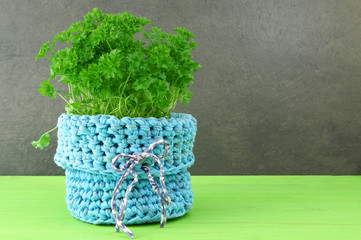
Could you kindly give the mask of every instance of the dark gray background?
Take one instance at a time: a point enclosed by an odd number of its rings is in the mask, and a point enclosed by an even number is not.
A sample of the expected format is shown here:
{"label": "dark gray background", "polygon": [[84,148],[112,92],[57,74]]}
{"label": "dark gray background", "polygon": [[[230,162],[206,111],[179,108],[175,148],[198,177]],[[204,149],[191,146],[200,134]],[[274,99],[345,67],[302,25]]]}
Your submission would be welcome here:
{"label": "dark gray background", "polygon": [[52,161],[56,148],[56,134],[52,133],[53,139],[52,144],[44,150],[34,149],[29,143],[56,125],[58,116],[64,111],[64,104],[61,99],[52,99],[40,96],[38,92],[39,83],[48,77],[48,61],[34,59],[41,45],[76,21],[80,21],[84,15],[94,7],[98,7],[107,13],[130,12],[139,17],[146,17],[168,32],[177,27],[184,27],[193,32],[199,45],[193,53],[195,58],[203,67],[195,75],[195,82],[190,88],[195,93],[189,105],[178,105],[175,112],[191,113],[198,121],[198,129],[194,149],[196,161],[190,172],[195,175],[232,174],[361,174],[361,168],[361,22],[361,4],[360,0],[346,1],[301,1],[297,0],[273,1],[178,1],[135,1],[72,1],[68,0],[48,1],[1,0],[0,13],[0,115],[0,175],[57,175],[65,172]]}

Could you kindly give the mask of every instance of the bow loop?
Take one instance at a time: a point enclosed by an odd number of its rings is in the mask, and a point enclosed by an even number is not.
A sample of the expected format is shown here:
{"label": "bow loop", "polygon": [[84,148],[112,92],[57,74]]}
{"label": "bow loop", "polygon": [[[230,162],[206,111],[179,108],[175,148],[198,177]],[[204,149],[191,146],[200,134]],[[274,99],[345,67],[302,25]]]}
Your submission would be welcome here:
{"label": "bow loop", "polygon": [[[114,157],[111,163],[113,170],[117,172],[123,172],[127,167],[130,163],[130,162],[134,161],[134,159],[132,155],[126,154],[118,154],[118,155]],[[119,158],[124,158],[129,160],[120,168],[117,167],[116,163]]]}
{"label": "bow loop", "polygon": [[[166,222],[166,206],[172,203],[167,191],[165,184],[165,179],[163,167],[160,159],[165,158],[169,151],[169,143],[162,139],[158,139],[153,142],[143,153],[136,153],[131,155],[127,154],[119,154],[113,158],[112,162],[112,166],[115,172],[121,172],[125,171],[122,176],[114,190],[111,203],[112,213],[116,222],[115,230],[119,232],[119,228],[127,234],[130,238],[134,238],[134,234],[125,226],[123,222],[128,198],[133,186],[138,182],[138,175],[136,170],[143,169],[147,174],[147,176],[150,183],[155,192],[159,195],[161,202],[162,211],[160,227],[164,227]],[[150,167],[144,164],[147,158],[152,158],[152,162],[155,161],[159,164],[160,175],[159,177],[162,188],[164,194],[164,198],[154,179],[151,175]],[[120,188],[125,180],[129,174],[133,174],[134,179],[127,189],[124,197],[119,208],[119,216],[117,213],[116,198],[120,191]],[[159,157],[151,152],[154,148],[154,147],[160,143],[164,143],[165,147],[165,151],[163,155]],[[119,158],[123,158],[128,159],[122,167],[118,168],[116,165],[116,163]],[[137,165],[141,162],[141,166]]]}
{"label": "bow loop", "polygon": [[150,153],[156,146],[162,143],[164,143],[165,150],[163,155],[159,156],[155,155],[160,159],[162,159],[166,157],[169,151],[169,142],[165,140],[161,139],[159,139],[155,141],[145,150],[146,153]]}

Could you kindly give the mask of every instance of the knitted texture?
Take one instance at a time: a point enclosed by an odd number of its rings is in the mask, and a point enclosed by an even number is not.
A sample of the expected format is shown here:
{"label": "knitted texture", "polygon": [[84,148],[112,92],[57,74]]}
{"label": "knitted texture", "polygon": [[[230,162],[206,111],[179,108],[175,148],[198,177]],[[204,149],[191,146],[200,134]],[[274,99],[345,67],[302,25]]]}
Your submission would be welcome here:
{"label": "knitted texture", "polygon": [[[172,113],[170,119],[162,118],[132,118],[126,117],[119,119],[113,116],[105,115],[94,115],[96,116],[63,114],[58,118],[58,145],[54,159],[55,163],[66,170],[67,195],[66,200],[69,210],[73,216],[83,221],[95,224],[115,224],[111,210],[111,200],[114,189],[122,174],[114,171],[111,165],[112,159],[119,154],[131,154],[144,152],[149,145],[157,139],[163,139],[169,142],[170,150],[167,156],[162,160],[164,170],[166,187],[173,204],[167,206],[167,218],[174,218],[183,215],[192,208],[193,198],[189,174],[186,169],[194,164],[194,155],[192,151],[196,133],[197,125],[196,119],[189,114],[177,113]],[[155,222],[161,220],[161,205],[159,197],[152,188],[146,174],[141,168],[141,163],[134,167],[139,176],[139,180],[129,196],[124,220],[124,224],[137,224]],[[148,161],[144,162],[149,166],[151,174],[159,183],[159,165],[154,161]],[[133,176],[129,175],[123,185],[117,198],[118,207],[125,193],[126,187],[131,183]],[[151,152],[159,156],[164,153],[164,144],[159,144]],[[124,165],[125,161],[119,161],[119,169]]]}
{"label": "knitted texture", "polygon": [[[197,124],[195,119],[190,114],[176,113],[172,113],[170,119],[160,118],[132,118],[126,117],[119,119],[113,116],[103,115],[90,116],[86,115],[79,116],[75,115],[63,114],[58,118],[58,145],[54,159],[56,164],[65,169],[69,168],[88,171],[95,173],[116,174],[113,170],[111,165],[111,161],[116,155],[121,153],[130,154],[142,152],[156,139],[164,139],[170,143],[170,152],[164,160],[163,166],[165,174],[174,174],[193,165],[194,161],[194,155],[192,151],[195,137]],[[152,176],[159,176],[159,166],[154,163],[150,164]],[[164,146],[157,146],[152,152],[157,155],[162,155],[164,150]],[[139,172],[139,178],[146,178],[145,172]]]}
{"label": "knitted texture", "polygon": [[[111,209],[111,200],[114,189],[120,178],[112,175],[95,174],[83,171],[67,169],[66,174],[67,195],[66,200],[70,213],[75,217],[83,221],[95,224],[115,224]],[[124,224],[139,224],[144,223],[159,222],[161,218],[161,205],[159,197],[152,188],[148,179],[141,179],[133,188],[129,196],[124,220]],[[176,174],[168,175],[165,178],[167,190],[172,202],[167,208],[167,218],[169,219],[181,216],[192,208],[193,198],[193,192],[191,188],[190,175],[188,171],[182,171]],[[133,181],[128,178],[122,186],[116,201],[119,207],[121,199],[125,193],[126,187]],[[159,182],[158,178],[154,179]]]}

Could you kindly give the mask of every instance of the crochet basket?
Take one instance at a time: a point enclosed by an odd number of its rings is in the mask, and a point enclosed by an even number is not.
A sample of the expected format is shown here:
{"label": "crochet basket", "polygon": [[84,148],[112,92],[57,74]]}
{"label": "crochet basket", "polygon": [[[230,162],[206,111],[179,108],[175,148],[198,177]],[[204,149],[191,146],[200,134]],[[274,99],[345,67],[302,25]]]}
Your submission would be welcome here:
{"label": "crochet basket", "polygon": [[[170,143],[170,150],[167,156],[162,160],[165,176],[165,184],[172,204],[167,207],[167,219],[182,216],[192,208],[193,200],[193,192],[191,186],[191,177],[187,169],[194,164],[194,155],[192,151],[196,133],[197,125],[196,119],[189,114],[179,113],[172,113],[170,119],[162,118],[132,118],[126,117],[119,119],[113,116],[105,115],[94,115],[96,116],[63,114],[58,118],[58,145],[54,159],[56,164],[65,169],[66,179],[66,203],[71,214],[77,219],[94,224],[115,224],[111,209],[111,200],[114,189],[122,175],[112,170],[111,161],[116,155],[121,153],[130,154],[143,152],[155,139],[164,139]],[[129,196],[124,219],[124,224],[135,224],[159,222],[161,218],[161,203],[159,197],[153,190],[145,172],[140,168],[142,164],[138,164],[134,169],[139,174],[139,181],[133,188]],[[122,186],[116,201],[119,203],[124,195],[127,187],[134,178],[130,174]],[[159,167],[157,163],[152,162],[148,164],[155,181],[159,183]],[[152,152],[157,155],[163,155],[165,146],[161,144],[154,148]],[[125,163],[121,161],[119,168]]]}

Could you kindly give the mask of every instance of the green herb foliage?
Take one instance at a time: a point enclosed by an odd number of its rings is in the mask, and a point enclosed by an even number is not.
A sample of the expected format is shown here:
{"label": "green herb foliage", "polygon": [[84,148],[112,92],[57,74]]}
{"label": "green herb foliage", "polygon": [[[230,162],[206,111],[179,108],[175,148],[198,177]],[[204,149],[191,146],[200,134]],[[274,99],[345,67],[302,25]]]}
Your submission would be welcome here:
{"label": "green herb foliage", "polygon": [[[145,18],[138,18],[127,12],[116,15],[107,14],[95,8],[84,17],[84,21],[74,23],[68,29],[56,35],[53,42],[47,42],[42,46],[35,60],[45,57],[50,61],[50,75],[48,79],[40,84],[39,93],[52,98],[61,97],[66,103],[66,112],[70,114],[85,115],[94,115],[99,114],[112,115],[119,118],[127,116],[132,117],[164,117],[169,118],[178,100],[183,104],[188,104],[192,96],[192,92],[188,89],[193,82],[193,74],[201,65],[194,61],[190,52],[197,46],[193,34],[184,28],[175,28],[176,35],[163,32],[159,27],[151,27],[148,32],[143,28],[152,22]],[[68,85],[69,92],[57,91],[52,84],[57,80]],[[66,43],[66,47],[56,50],[57,43]]]}

